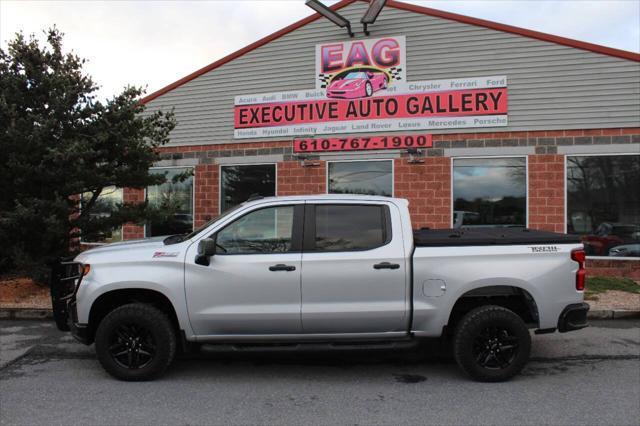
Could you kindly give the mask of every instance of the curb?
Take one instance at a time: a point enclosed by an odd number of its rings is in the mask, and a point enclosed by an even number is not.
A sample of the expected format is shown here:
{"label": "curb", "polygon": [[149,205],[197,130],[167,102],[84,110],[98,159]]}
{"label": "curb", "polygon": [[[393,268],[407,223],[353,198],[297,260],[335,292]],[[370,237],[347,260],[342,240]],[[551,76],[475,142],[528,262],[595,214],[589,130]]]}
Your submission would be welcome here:
{"label": "curb", "polygon": [[606,319],[612,320],[619,319],[629,319],[640,318],[640,310],[589,310],[587,316],[588,319],[599,319],[597,320]]}
{"label": "curb", "polygon": [[53,311],[50,309],[24,308],[0,308],[0,319],[5,319],[9,320],[11,319],[26,320],[49,319],[53,318]]}
{"label": "curb", "polygon": [[[45,319],[49,319],[53,318],[53,313],[51,309],[15,308],[0,308],[0,319],[23,319],[28,320]],[[600,320],[631,319],[640,318],[640,310],[589,310],[587,316],[588,319]]]}

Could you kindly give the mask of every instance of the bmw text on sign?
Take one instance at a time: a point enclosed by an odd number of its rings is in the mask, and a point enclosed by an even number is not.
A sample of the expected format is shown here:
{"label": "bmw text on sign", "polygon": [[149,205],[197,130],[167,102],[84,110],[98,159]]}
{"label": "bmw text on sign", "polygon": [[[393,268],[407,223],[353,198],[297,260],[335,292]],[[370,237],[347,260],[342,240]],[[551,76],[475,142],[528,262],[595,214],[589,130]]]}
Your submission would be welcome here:
{"label": "bmw text on sign", "polygon": [[370,96],[340,99],[329,98],[323,90],[302,91],[240,96],[235,98],[234,133],[235,138],[250,138],[288,136],[299,136],[397,131],[506,126],[508,107],[506,76],[397,83],[392,87],[374,93]]}
{"label": "bmw text on sign", "polygon": [[235,96],[234,138],[244,138],[303,136],[398,131],[507,126],[507,77],[501,76],[406,82],[406,48],[404,36],[392,36],[376,39],[352,40],[316,45],[316,88],[310,90]]}

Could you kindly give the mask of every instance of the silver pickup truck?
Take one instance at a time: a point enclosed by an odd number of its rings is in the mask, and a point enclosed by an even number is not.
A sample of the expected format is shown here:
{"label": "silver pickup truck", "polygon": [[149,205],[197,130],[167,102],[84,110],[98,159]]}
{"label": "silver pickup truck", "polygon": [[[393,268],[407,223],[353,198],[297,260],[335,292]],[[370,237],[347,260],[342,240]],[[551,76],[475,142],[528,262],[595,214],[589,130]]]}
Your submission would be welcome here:
{"label": "silver pickup truck", "polygon": [[98,360],[109,373],[122,380],[147,380],[157,377],[169,366],[177,352],[197,348],[202,344],[227,344],[237,348],[318,345],[341,347],[401,346],[440,336],[451,340],[455,359],[465,372],[478,381],[503,381],[519,373],[529,358],[531,343],[529,328],[538,333],[563,332],[585,328],[588,305],[582,302],[585,275],[583,246],[574,236],[517,228],[493,228],[442,230],[412,230],[407,200],[372,196],[323,195],[313,196],[261,198],[241,204],[190,234],[116,243],[85,251],[72,260],[55,265],[51,286],[55,320],[60,330],[70,330],[80,343],[95,344]]}

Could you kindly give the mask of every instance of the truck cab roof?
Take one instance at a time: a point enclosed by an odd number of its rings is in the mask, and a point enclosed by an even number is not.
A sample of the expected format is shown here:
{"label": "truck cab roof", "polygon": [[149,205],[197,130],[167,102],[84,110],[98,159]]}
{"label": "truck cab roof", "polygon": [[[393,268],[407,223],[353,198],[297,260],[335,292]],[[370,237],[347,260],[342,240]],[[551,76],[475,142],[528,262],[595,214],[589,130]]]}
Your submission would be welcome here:
{"label": "truck cab roof", "polygon": [[393,202],[397,203],[408,204],[406,199],[381,196],[371,195],[347,194],[322,194],[318,195],[306,195],[284,196],[256,197],[251,198],[242,205],[249,205],[253,203],[261,203],[273,201],[273,202],[292,201],[298,202],[303,201],[362,201],[385,202]]}

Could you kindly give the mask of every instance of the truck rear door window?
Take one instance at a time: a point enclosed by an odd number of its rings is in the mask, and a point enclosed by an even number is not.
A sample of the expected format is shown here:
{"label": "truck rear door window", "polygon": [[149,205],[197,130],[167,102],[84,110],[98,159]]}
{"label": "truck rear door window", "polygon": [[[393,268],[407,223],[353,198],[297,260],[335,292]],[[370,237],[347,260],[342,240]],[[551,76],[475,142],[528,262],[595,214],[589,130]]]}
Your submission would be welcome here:
{"label": "truck rear door window", "polygon": [[388,227],[387,222],[388,210],[385,206],[369,205],[315,205],[315,231],[313,240],[308,242],[308,249],[312,251],[348,251],[372,249],[386,244],[390,238],[387,234]]}

